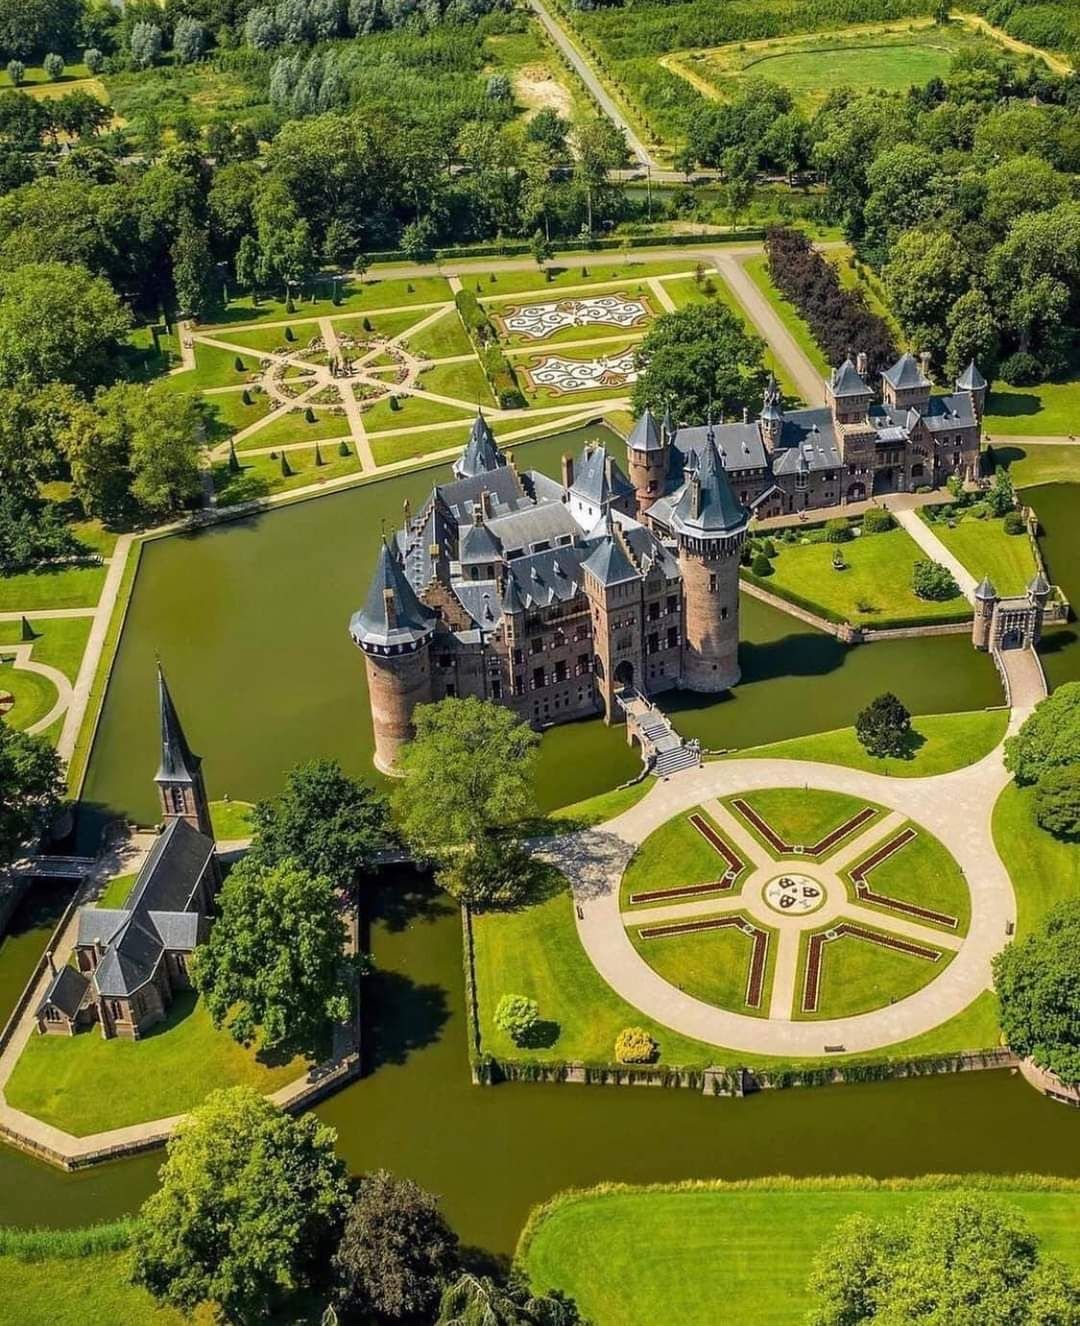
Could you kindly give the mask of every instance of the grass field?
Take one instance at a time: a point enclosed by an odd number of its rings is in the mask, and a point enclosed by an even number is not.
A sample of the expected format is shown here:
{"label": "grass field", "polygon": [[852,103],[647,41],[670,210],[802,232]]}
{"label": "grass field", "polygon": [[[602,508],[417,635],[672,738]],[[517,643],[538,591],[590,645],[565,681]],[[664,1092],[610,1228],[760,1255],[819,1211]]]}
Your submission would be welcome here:
{"label": "grass field", "polygon": [[253,804],[245,801],[221,800],[210,803],[211,821],[215,839],[219,841],[229,841],[249,838],[252,833],[252,818]]}
{"label": "grass field", "polygon": [[315,299],[299,299],[294,301],[294,311],[288,309],[284,298],[263,295],[256,306],[249,295],[232,300],[219,322],[200,325],[200,331],[221,330],[233,325],[261,322],[279,322],[336,316],[346,312],[363,312],[371,309],[392,308],[408,305],[451,301],[452,295],[447,278],[435,275],[405,279],[371,274],[362,282],[348,281],[343,284],[341,301],[336,304],[329,295]]}
{"label": "grass field", "polygon": [[943,520],[929,521],[925,506],[919,514],[941,541],[979,581],[987,574],[1000,595],[1022,594],[1038,570],[1030,544],[1025,532],[1015,535],[1007,534],[1001,519],[958,518],[953,526]]}
{"label": "grass field", "polygon": [[1080,447],[1030,444],[1018,440],[1004,445],[994,444],[992,453],[998,461],[1008,467],[1010,475],[1018,488],[1027,487],[1053,482],[1080,482]]}
{"label": "grass field", "polygon": [[97,606],[107,570],[103,565],[42,567],[38,570],[0,575],[0,611],[25,611]]}
{"label": "grass field", "polygon": [[[76,679],[92,624],[90,618],[59,618],[35,619],[31,624],[36,637],[31,643],[33,660],[59,669],[71,682]],[[21,643],[21,623],[17,621],[2,621],[0,625],[0,645]]]}
{"label": "grass field", "polygon": [[[345,414],[332,414],[315,407],[315,422],[308,421],[305,409],[300,407],[275,419],[236,444],[239,453],[250,450],[272,448],[298,443],[312,443],[316,441],[330,441],[349,436],[350,426]],[[334,448],[326,448],[326,452],[332,452]]]}
{"label": "grass field", "polygon": [[[778,553],[772,561],[773,574],[756,580],[766,590],[783,595],[785,591],[810,606],[818,606],[830,620],[849,621],[854,625],[883,628],[901,621],[934,621],[955,620],[971,613],[962,595],[943,601],[925,600],[916,596],[911,586],[914,562],[925,559],[925,554],[903,529],[896,528],[882,533],[863,536],[838,545],[825,542],[789,544],[774,541]],[[839,550],[846,569],[835,570],[832,557]]]}
{"label": "grass field", "polygon": [[464,287],[472,290],[481,300],[526,292],[540,294],[549,290],[562,292],[565,288],[599,285],[693,271],[697,258],[689,253],[686,258],[651,260],[643,257],[627,258],[623,260],[588,262],[581,266],[560,266],[558,261],[549,264],[546,273],[536,269],[502,269],[482,277],[472,274],[461,277]]}
{"label": "grass field", "polygon": [[797,1020],[818,1020],[848,1017],[880,1008],[909,996],[940,976],[954,956],[951,950],[942,950],[940,958],[934,961],[883,947],[870,941],[846,935],[827,943],[822,950],[818,1006],[814,1013],[802,1011],[805,965],[810,932],[804,932],[800,940],[799,972],[796,979],[793,1015]]}
{"label": "grass field", "polygon": [[1080,377],[1065,381],[1044,383],[1029,387],[1012,387],[1002,383],[995,383],[987,401],[987,410],[983,423],[986,436],[995,441],[1000,437],[1019,437],[1026,435],[1069,436],[1080,432]]}
{"label": "grass field", "polygon": [[460,408],[418,395],[398,395],[396,408],[391,406],[389,397],[384,397],[365,410],[363,415],[365,431],[372,433],[393,429],[402,429],[440,423],[449,423],[460,421],[467,427],[469,419],[475,412],[475,405],[463,400]]}
{"label": "grass field", "polygon": [[1039,827],[1033,816],[1033,787],[1020,788],[1011,782],[1001,793],[993,811],[992,828],[994,843],[1010,874],[1017,902],[1017,937],[1023,937],[1037,927],[1049,909],[1060,901],[1080,897],[1080,844],[1059,840]]}
{"label": "grass field", "polygon": [[222,462],[213,466],[213,478],[219,507],[264,498],[273,494],[327,481],[361,470],[360,462],[352,449],[347,457],[339,456],[337,444],[331,442],[321,449],[325,463],[321,467],[315,465],[314,449],[288,452],[288,463],[293,473],[287,476],[282,473],[280,461],[267,455],[248,456],[241,461],[241,471],[237,475],[230,472],[227,463]]}
{"label": "grass field", "polygon": [[203,404],[208,418],[207,439],[211,445],[219,443],[228,437],[247,428],[265,418],[275,407],[274,402],[263,392],[249,392],[245,403],[243,391],[231,391],[203,397]]}
{"label": "grass field", "polygon": [[[627,929],[633,946],[646,963],[664,979],[686,993],[714,1006],[750,1016],[767,1017],[777,945],[775,932],[771,932],[767,963],[759,1007],[753,1008],[746,1003],[747,987],[753,945],[750,937],[738,930],[729,928],[645,939],[640,934],[639,923]],[[647,919],[647,913],[642,913],[642,923]]]}
{"label": "grass field", "polygon": [[[518,1249],[518,1260],[537,1291],[559,1288],[574,1298],[582,1316],[597,1326],[712,1326],[716,1321],[802,1326],[811,1306],[806,1287],[814,1254],[843,1218],[858,1212],[879,1220],[894,1216],[925,1200],[943,1181],[895,1180],[884,1183],[854,1179],[786,1180],[658,1186],[652,1189],[619,1187],[562,1195],[533,1213]],[[1074,1235],[1080,1218],[1080,1192],[1074,1183],[981,1178],[975,1174],[954,1180],[955,1186],[993,1187],[1006,1204],[1017,1208],[1027,1217],[1046,1251],[1080,1268],[1080,1244]]]}
{"label": "grass field", "polygon": [[90,1322],[106,1323],[110,1326],[184,1326],[190,1319],[174,1309],[159,1308],[147,1291],[130,1284],[130,1255],[126,1250],[73,1257],[48,1257],[32,1260],[0,1255],[0,1320],[21,1326],[83,1326]]}
{"label": "grass field", "polygon": [[747,274],[774,309],[781,321],[823,379],[828,376],[830,368],[808,325],[793,304],[784,298],[773,284],[769,276],[767,258],[763,255],[744,259],[742,264]]}
{"label": "grass field", "polygon": [[426,369],[421,373],[418,383],[425,391],[458,399],[480,407],[494,407],[496,403],[479,360],[475,359],[467,362],[438,365]]}
{"label": "grass field", "polygon": [[423,354],[433,359],[474,353],[473,348],[461,319],[455,308],[451,308],[438,319],[421,331],[409,337],[409,347],[414,353]]}
{"label": "grass field", "polygon": [[[294,328],[291,324],[235,330],[231,330],[220,338],[262,353],[296,354],[307,349],[311,342],[322,335],[317,322],[300,322]],[[289,339],[286,334],[287,330],[292,330],[293,340]]]}
{"label": "grass field", "polygon": [[165,1020],[137,1042],[117,1038],[106,1040],[93,1028],[71,1037],[33,1035],[23,1051],[4,1090],[9,1104],[55,1126],[79,1136],[182,1113],[194,1107],[215,1088],[244,1084],[269,1094],[305,1073],[307,1062],[298,1058],[272,1065],[260,1063],[254,1052],[236,1043],[226,1031],[215,1030],[206,1011],[191,991],[177,994]]}
{"label": "grass field", "polygon": [[[815,789],[792,788],[776,788],[736,794],[739,799],[745,801],[787,842],[794,845],[812,845],[872,803],[846,794]],[[777,856],[754,827],[742,818],[733,808],[731,812],[770,856]],[[824,861],[840,846],[840,842],[817,859]],[[867,819],[861,827],[863,831],[875,821]]]}
{"label": "grass field", "polygon": [[[921,905],[957,918],[957,927],[939,926],[934,922],[918,918],[920,924],[958,935],[966,934],[971,916],[971,899],[966,880],[956,861],[939,840],[920,826],[910,822],[901,828],[912,828],[918,833],[916,837],[874,868],[868,878],[872,889],[888,897]],[[866,851],[843,872],[849,877],[852,870],[892,837],[892,833],[869,842]],[[894,911],[863,900],[862,905],[887,917],[897,915]],[[846,880],[852,901],[860,901],[850,880]]]}
{"label": "grass field", "polygon": [[[624,873],[620,888],[620,907],[624,910],[634,906],[630,900],[632,894],[639,891],[670,888],[722,880],[727,867],[725,862],[715,849],[691,823],[688,813],[672,818],[651,833],[638,847]],[[702,814],[711,827],[734,851],[734,846],[703,807],[698,807],[696,812]],[[737,892],[749,869],[744,868],[731,889],[724,890],[725,895]]]}
{"label": "grass field", "polygon": [[133,872],[115,877],[109,881],[94,905],[103,909],[121,909],[129,896],[137,875]]}
{"label": "grass field", "polygon": [[49,713],[57,698],[57,690],[51,680],[34,672],[15,668],[11,659],[0,652],[0,692],[8,692],[14,699],[14,705],[4,713],[3,720],[10,728],[22,730],[29,728]]}
{"label": "grass field", "polygon": [[837,764],[896,777],[924,777],[953,771],[971,764],[989,754],[1004,737],[1008,722],[1008,712],[1004,709],[956,714],[916,716],[913,720],[909,756],[903,759],[883,759],[871,756],[861,746],[852,727],[845,728],[736,752],[731,758],[783,758]]}

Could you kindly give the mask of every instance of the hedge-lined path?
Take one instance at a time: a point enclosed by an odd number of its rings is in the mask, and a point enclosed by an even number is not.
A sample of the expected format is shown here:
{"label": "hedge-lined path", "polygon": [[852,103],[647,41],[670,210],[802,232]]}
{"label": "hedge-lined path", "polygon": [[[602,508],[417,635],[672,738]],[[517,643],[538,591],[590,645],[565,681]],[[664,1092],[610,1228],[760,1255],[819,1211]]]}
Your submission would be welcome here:
{"label": "hedge-lined path", "polygon": [[977,584],[975,577],[963,565],[951,550],[946,547],[931,528],[913,508],[894,511],[896,520],[931,560],[945,566],[953,575],[962,593],[969,603],[974,603],[975,591]]}
{"label": "hedge-lined path", "polygon": [[[651,792],[630,810],[599,828],[545,844],[543,855],[566,873],[574,890],[579,938],[598,972],[618,994],[658,1022],[688,1036],[732,1050],[792,1058],[819,1057],[828,1045],[843,1045],[847,1053],[870,1052],[928,1032],[958,1014],[991,985],[991,957],[1005,945],[1009,926],[1015,923],[1015,901],[1009,876],[994,847],[991,831],[992,806],[1008,780],[1001,745],[978,763],[949,774],[919,779],[894,779],[840,766],[775,759],[733,759],[710,763],[658,780]],[[942,973],[920,990],[887,1007],[841,1019],[796,1022],[791,1016],[796,976],[792,958],[781,954],[768,1019],[725,1011],[682,992],[655,973],[636,952],[627,933],[619,905],[620,878],[631,853],[657,827],[695,807],[732,793],[780,787],[835,791],[888,807],[891,815],[842,848],[826,866],[807,863],[805,873],[814,877],[843,869],[873,839],[903,818],[915,821],[937,837],[961,867],[972,896],[972,917],[967,935],[961,939],[846,902],[844,914],[879,929],[922,940],[955,956]],[[678,916],[723,911],[725,904],[703,900],[664,909]],[[1009,729],[1014,731],[1029,710],[1014,705]],[[762,860],[762,849],[755,844],[754,861]]]}

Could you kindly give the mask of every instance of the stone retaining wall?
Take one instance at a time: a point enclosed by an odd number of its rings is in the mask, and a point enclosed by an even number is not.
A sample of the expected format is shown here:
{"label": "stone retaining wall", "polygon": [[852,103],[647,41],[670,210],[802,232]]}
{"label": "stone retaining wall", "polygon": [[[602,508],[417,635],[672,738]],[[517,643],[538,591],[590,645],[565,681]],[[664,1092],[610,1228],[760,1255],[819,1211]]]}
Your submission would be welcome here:
{"label": "stone retaining wall", "polygon": [[1022,1075],[1028,1083],[1043,1094],[1061,1103],[1080,1108],[1080,1085],[1070,1085],[1063,1082],[1053,1073],[1038,1066],[1031,1059],[1021,1059],[1018,1065]]}

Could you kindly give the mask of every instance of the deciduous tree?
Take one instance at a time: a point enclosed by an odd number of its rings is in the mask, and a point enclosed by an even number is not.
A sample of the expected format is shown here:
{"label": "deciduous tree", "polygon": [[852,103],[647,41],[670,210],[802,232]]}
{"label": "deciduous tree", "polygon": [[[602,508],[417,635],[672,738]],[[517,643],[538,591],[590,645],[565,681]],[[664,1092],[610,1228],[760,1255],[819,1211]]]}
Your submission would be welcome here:
{"label": "deciduous tree", "polygon": [[0,718],[0,863],[8,864],[19,855],[24,844],[34,839],[48,824],[58,809],[64,788],[63,766],[52,746],[42,738],[12,729]]}
{"label": "deciduous tree", "polygon": [[879,758],[904,756],[907,752],[911,733],[911,715],[899,699],[891,692],[886,692],[876,698],[857,715],[855,726],[856,734],[863,748],[870,754]]}
{"label": "deciduous tree", "polygon": [[1080,1083],[1080,902],[1074,897],[1053,907],[1035,933],[1011,944],[993,959],[994,983],[999,998],[1001,1024],[1007,1042],[1014,1052],[1057,1074],[1065,1083]]}
{"label": "deciduous tree", "polygon": [[1019,785],[1030,785],[1051,769],[1074,764],[1080,761],[1080,682],[1066,682],[1056,688],[1050,696],[1039,703],[1022,725],[1018,733],[1005,742],[1005,764]]}

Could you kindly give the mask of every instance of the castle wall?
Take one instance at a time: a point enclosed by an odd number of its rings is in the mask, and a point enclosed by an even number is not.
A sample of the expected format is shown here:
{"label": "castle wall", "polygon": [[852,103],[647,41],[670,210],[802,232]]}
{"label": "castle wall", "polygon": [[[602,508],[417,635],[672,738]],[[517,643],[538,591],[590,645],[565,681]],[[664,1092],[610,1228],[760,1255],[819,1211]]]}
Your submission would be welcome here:
{"label": "castle wall", "polygon": [[736,549],[723,556],[710,556],[680,546],[679,559],[683,580],[685,607],[685,644],[683,654],[683,685],[690,690],[705,692],[720,692],[734,686],[740,679],[738,659],[739,617],[739,581],[738,540],[732,540]]}
{"label": "castle wall", "polygon": [[417,704],[430,702],[432,698],[431,666],[428,647],[424,646],[414,652],[389,656],[380,656],[365,652],[369,697],[375,740],[374,764],[384,773],[391,773],[402,746],[413,737],[412,714]]}

